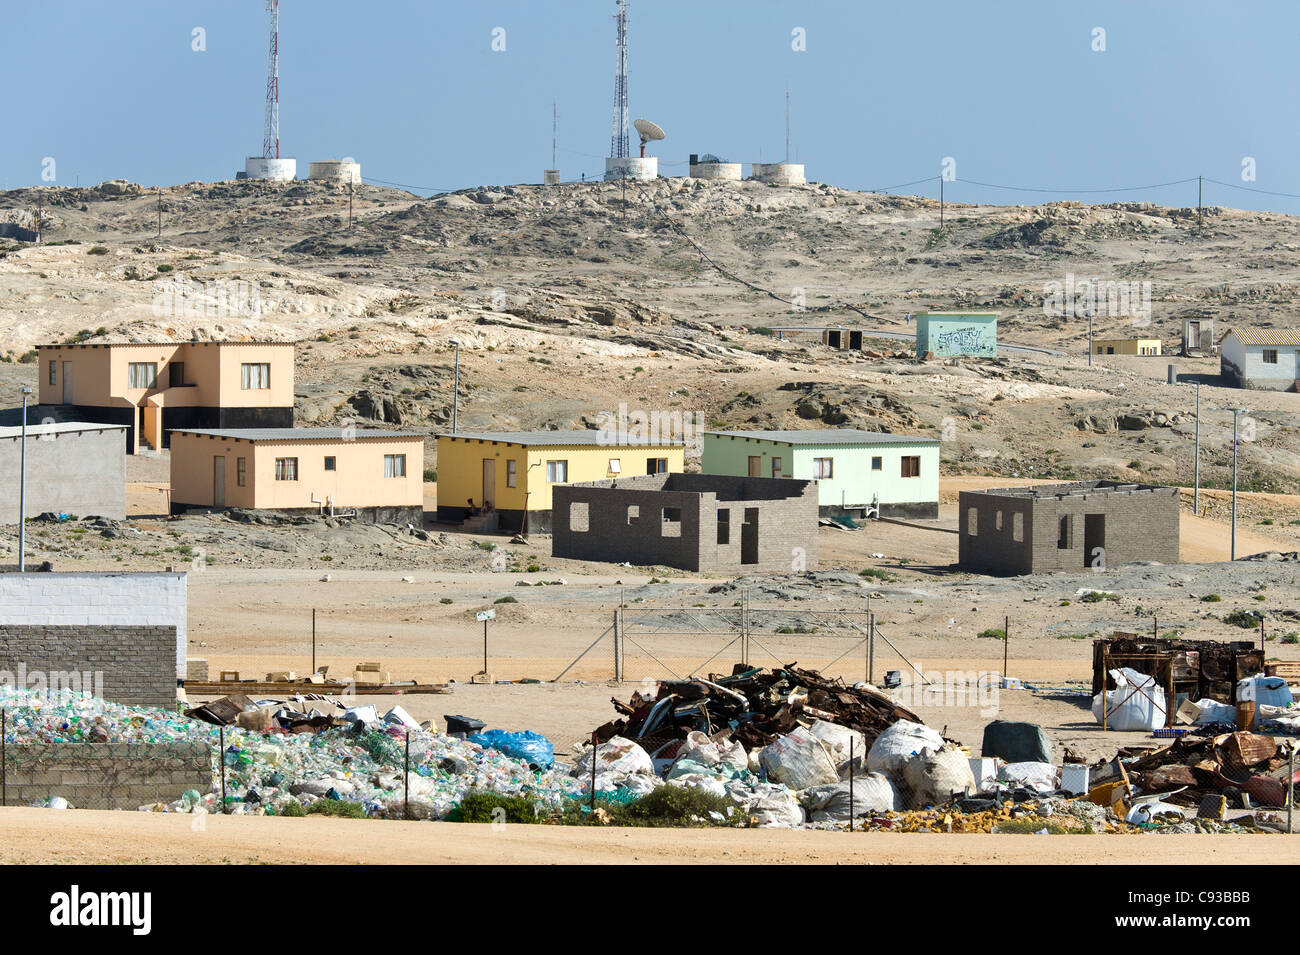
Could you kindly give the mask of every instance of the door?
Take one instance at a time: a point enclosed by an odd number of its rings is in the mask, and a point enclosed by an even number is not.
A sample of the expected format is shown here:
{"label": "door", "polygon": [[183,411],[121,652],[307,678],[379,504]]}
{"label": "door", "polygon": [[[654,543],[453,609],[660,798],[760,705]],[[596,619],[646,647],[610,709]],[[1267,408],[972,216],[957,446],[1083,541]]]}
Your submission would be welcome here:
{"label": "door", "polygon": [[213,507],[224,507],[226,502],[225,497],[225,456],[214,456],[213,461],[213,481],[214,485],[213,496]]}
{"label": "door", "polygon": [[761,456],[748,456],[748,476],[753,477],[761,477],[761,464],[762,460]]}
{"label": "door", "polygon": [[494,502],[495,492],[495,459],[485,458],[482,462],[482,499],[485,508],[492,506]]}
{"label": "door", "polygon": [[73,403],[73,390],[71,384],[72,364],[69,360],[62,363],[62,386],[61,403],[65,404],[69,404]]}
{"label": "door", "polygon": [[1105,548],[1105,514],[1085,514],[1084,525],[1084,567],[1089,568],[1102,568],[1106,567]]}
{"label": "door", "polygon": [[1194,321],[1188,323],[1188,332],[1185,347],[1189,349],[1198,349],[1200,346],[1200,323]]}
{"label": "door", "polygon": [[741,529],[741,564],[757,564],[759,559],[759,508],[744,508],[744,519]]}
{"label": "door", "polygon": [[863,347],[863,335],[861,331],[849,331],[849,346],[850,350],[862,351]]}

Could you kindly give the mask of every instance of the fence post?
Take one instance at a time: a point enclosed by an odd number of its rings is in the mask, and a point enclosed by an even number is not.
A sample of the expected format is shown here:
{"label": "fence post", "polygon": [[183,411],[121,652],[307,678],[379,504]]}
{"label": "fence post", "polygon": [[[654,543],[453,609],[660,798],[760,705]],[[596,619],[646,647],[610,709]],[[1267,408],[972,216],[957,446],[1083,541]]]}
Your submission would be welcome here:
{"label": "fence post", "polygon": [[590,803],[590,808],[593,814],[595,810],[596,788],[596,777],[597,759],[599,742],[597,733],[593,730],[592,737],[592,766],[590,784],[591,784]]}
{"label": "fence post", "polygon": [[617,683],[622,681],[620,665],[620,638],[619,615],[616,610],[613,616],[613,644],[614,666],[614,681]]}
{"label": "fence post", "polygon": [[219,726],[219,747],[218,758],[220,770],[221,784],[221,811],[223,815],[227,812],[226,801],[226,775],[224,757],[224,724]]}
{"label": "fence post", "polygon": [[875,622],[875,612],[869,612],[869,632],[867,654],[867,683],[874,686],[874,663],[875,633],[876,629]]}
{"label": "fence post", "polygon": [[404,819],[410,820],[409,807],[409,783],[410,761],[410,730],[408,727],[405,734],[404,784]]}
{"label": "fence post", "polygon": [[1295,795],[1294,783],[1295,767],[1295,755],[1296,741],[1292,740],[1289,748],[1288,761],[1289,773],[1287,791],[1287,831],[1290,835],[1293,831],[1293,811]]}
{"label": "fence post", "polygon": [[7,757],[5,739],[7,731],[7,713],[4,707],[0,705],[0,806],[7,806]]}
{"label": "fence post", "polygon": [[855,800],[854,777],[855,764],[854,749],[854,739],[850,736],[849,743],[849,800],[850,804],[849,823],[849,832],[854,831],[855,811]]}

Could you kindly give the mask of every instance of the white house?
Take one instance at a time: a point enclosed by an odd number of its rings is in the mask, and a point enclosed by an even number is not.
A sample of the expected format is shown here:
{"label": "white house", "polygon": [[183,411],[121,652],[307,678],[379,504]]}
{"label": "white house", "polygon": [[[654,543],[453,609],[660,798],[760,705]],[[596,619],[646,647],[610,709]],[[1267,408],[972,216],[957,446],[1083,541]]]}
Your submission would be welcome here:
{"label": "white house", "polygon": [[1300,390],[1300,329],[1244,329],[1229,331],[1220,344],[1221,374],[1226,382],[1241,388],[1282,391]]}

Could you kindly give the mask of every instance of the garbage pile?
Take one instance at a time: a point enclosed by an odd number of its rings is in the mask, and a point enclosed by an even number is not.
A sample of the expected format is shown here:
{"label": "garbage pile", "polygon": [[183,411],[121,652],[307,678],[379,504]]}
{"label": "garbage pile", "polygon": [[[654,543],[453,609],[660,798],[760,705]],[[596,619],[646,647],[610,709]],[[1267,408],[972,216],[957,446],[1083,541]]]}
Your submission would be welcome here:
{"label": "garbage pile", "polygon": [[1092,767],[1093,781],[1090,799],[1108,805],[1132,824],[1175,823],[1197,818],[1223,821],[1229,809],[1280,808],[1286,806],[1289,779],[1300,779],[1300,770],[1295,770],[1290,741],[1279,744],[1279,739],[1242,730],[1216,734],[1183,736],[1156,751],[1121,750],[1116,759]]}
{"label": "garbage pile", "polygon": [[[373,706],[347,707],[337,701],[248,701],[250,709],[232,699],[196,708],[217,719],[207,721],[159,708],[127,706],[68,692],[45,694],[2,686],[0,696],[7,713],[6,741],[13,743],[135,742],[140,743],[201,742],[214,748],[211,784],[189,791],[176,801],[139,807],[144,810],[272,815],[283,814],[292,804],[304,808],[323,798],[363,804],[367,816],[394,817],[442,819],[473,789],[528,797],[545,807],[556,807],[582,790],[565,766],[539,765],[507,754],[497,747],[513,740],[496,738],[482,742],[443,735],[414,723],[398,706],[381,717]],[[225,803],[215,753],[224,735]],[[403,782],[409,733],[409,802]],[[329,725],[309,725],[324,716]],[[275,724],[268,732],[260,727],[268,720]],[[536,740],[531,740],[534,754],[542,752]],[[241,715],[255,727],[239,725]]]}

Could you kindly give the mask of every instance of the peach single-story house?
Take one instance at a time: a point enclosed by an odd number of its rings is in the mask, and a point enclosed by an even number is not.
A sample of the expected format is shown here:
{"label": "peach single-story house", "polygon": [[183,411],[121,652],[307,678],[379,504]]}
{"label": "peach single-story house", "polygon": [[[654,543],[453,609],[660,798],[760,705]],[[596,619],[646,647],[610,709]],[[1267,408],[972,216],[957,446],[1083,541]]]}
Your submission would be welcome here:
{"label": "peach single-story house", "polygon": [[294,344],[288,343],[246,342],[176,342],[155,344],[72,344],[39,346],[39,415],[69,420],[126,425],[128,454],[139,448],[158,449],[167,445],[169,432],[183,428],[251,428],[292,426],[294,397]]}
{"label": "peach single-story house", "polygon": [[423,436],[414,433],[342,428],[272,428],[264,429],[208,429],[176,430],[171,433],[171,511],[176,514],[190,508],[240,508],[352,516],[379,523],[423,523]]}

